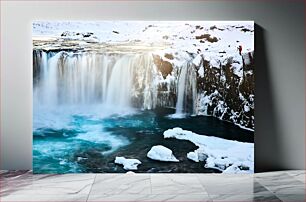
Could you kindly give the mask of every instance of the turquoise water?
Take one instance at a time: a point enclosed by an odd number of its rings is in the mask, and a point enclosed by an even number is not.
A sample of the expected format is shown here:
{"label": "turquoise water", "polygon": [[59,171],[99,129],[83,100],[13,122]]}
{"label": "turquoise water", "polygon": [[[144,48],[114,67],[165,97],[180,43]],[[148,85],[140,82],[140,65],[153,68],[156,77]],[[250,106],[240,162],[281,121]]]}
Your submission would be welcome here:
{"label": "turquoise water", "polygon": [[[188,116],[181,119],[172,119],[168,116],[174,113],[174,109],[158,109],[153,111],[136,111],[133,113],[122,116],[118,115],[112,115],[104,117],[98,117],[81,114],[71,114],[67,123],[63,124],[65,127],[48,127],[48,123],[43,127],[36,127],[34,121],[33,142],[33,171],[36,173],[61,173],[104,172],[125,172],[120,165],[113,164],[116,156],[124,156],[128,158],[136,158],[142,161],[142,164],[137,172],[219,172],[212,169],[206,169],[202,166],[187,159],[185,159],[186,153],[197,148],[193,144],[187,141],[183,141],[172,139],[165,140],[162,133],[169,128],[180,127],[186,130],[190,130],[199,134],[207,135],[245,142],[254,142],[254,132],[242,129],[230,123],[219,120],[213,117],[199,116],[194,117]],[[161,144],[173,150],[174,154],[182,158],[179,164],[173,163],[157,162],[149,159],[145,156],[151,147],[158,144]]]}

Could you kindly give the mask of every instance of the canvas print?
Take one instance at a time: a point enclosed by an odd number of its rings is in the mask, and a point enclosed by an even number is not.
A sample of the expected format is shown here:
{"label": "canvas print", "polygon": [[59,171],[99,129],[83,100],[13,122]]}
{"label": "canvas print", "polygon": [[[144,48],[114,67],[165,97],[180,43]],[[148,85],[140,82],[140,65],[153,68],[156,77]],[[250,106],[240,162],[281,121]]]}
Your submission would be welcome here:
{"label": "canvas print", "polygon": [[140,173],[254,173],[254,87],[255,83],[254,48],[254,23],[249,21],[66,21],[36,21],[32,23],[33,55],[33,173],[124,173],[130,171]]}

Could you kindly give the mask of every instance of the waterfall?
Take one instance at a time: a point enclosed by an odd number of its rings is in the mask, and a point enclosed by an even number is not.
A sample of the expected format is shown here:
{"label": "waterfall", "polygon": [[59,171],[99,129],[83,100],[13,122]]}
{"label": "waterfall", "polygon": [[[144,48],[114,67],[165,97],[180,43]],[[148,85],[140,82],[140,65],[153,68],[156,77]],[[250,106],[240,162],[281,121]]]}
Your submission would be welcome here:
{"label": "waterfall", "polygon": [[54,67],[56,67],[58,62],[61,55],[62,54],[57,54],[48,60],[48,58],[47,53],[42,53],[41,63],[42,61],[41,80],[42,82],[41,87],[42,89],[46,88],[49,90],[46,90],[42,91],[42,95],[40,98],[44,100],[42,101],[48,105],[55,105],[57,102],[57,95],[58,91],[57,86],[57,68]]}
{"label": "waterfall", "polygon": [[130,106],[130,101],[131,93],[132,87],[131,89],[133,79],[134,71],[133,65],[130,63],[132,62],[129,56],[123,56],[116,62],[111,72],[106,93],[106,104],[111,106],[112,105],[116,105],[116,107],[126,107]]}
{"label": "waterfall", "polygon": [[[182,66],[179,77],[178,76],[177,93],[177,97],[176,110],[176,114],[182,114],[184,109],[184,101],[186,90],[186,89],[187,71],[188,67],[189,66],[185,65],[183,66]],[[188,64],[187,62],[186,64]]]}
{"label": "waterfall", "polygon": [[35,67],[36,71],[34,77],[36,81],[34,84],[34,96],[35,104],[42,106],[53,107],[57,107],[61,105],[83,105],[102,104],[112,110],[134,107],[145,109],[152,109],[156,107],[157,99],[157,85],[158,73],[151,54],[129,54],[97,53],[93,52],[85,53],[62,52],[54,53],[47,53],[43,51],[39,51],[34,57],[39,57],[40,63],[39,67]]}
{"label": "waterfall", "polygon": [[176,118],[180,118],[184,117],[186,113],[194,114],[195,112],[195,105],[197,93],[196,84],[196,73],[194,69],[194,67],[192,63],[187,62],[181,67],[180,72],[177,81],[177,94],[176,111],[174,115],[171,115],[171,117]]}
{"label": "waterfall", "polygon": [[120,112],[130,108],[148,109],[149,110],[159,107],[176,107],[175,118],[186,114],[193,114],[195,109],[195,104],[197,91],[196,86],[196,74],[194,66],[188,62],[176,69],[180,70],[178,76],[173,75],[166,79],[163,78],[154,62],[152,54],[147,53],[143,54],[113,53],[81,52],[46,52],[38,49],[34,54],[35,59],[34,63],[34,104],[40,106],[51,108],[55,108],[61,106],[82,106],[87,107],[95,105],[100,105],[105,107],[111,111],[116,111]]}

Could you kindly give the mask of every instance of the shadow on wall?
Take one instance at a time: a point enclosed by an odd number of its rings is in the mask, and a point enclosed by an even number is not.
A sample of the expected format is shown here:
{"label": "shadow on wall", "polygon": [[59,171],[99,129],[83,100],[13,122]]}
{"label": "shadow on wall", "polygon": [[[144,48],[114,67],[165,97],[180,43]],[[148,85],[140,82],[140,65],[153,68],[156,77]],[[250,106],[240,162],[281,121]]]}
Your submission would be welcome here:
{"label": "shadow on wall", "polygon": [[275,100],[271,78],[272,78],[271,73],[269,67],[269,58],[267,57],[266,42],[265,44],[266,39],[265,35],[266,31],[264,28],[257,24],[255,24],[255,63],[256,68],[255,70],[256,82],[255,93],[256,93],[255,106],[255,172],[275,171],[284,169],[281,165],[282,157],[280,141],[280,135],[278,118],[276,113]]}

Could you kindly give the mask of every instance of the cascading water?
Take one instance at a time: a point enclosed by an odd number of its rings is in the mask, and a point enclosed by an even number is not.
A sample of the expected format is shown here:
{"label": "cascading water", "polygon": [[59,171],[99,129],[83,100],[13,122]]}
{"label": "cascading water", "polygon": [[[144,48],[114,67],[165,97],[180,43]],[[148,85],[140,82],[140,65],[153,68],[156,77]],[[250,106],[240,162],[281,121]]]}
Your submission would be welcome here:
{"label": "cascading water", "polygon": [[180,74],[178,79],[177,90],[177,97],[176,110],[176,114],[182,114],[183,112],[185,94],[186,82],[187,75],[188,65],[184,65],[181,69]]}
{"label": "cascading water", "polygon": [[[184,63],[179,69],[179,73],[174,80],[166,84],[162,77],[154,62],[153,58],[151,54],[123,53],[70,52],[63,51],[54,53],[39,50],[34,53],[37,62],[39,60],[39,66],[34,66],[34,103],[38,108],[43,107],[50,109],[62,106],[74,106],[78,109],[83,107],[85,111],[90,107],[94,110],[96,105],[104,107],[98,111],[102,111],[107,115],[110,113],[124,113],[133,108],[146,109],[150,110],[158,107],[175,107],[176,113],[170,117],[177,118],[181,118],[188,114],[194,114],[197,94],[196,83],[196,72],[192,63],[188,62]],[[173,101],[173,95],[176,96],[176,105]]]}
{"label": "cascading water", "polygon": [[176,111],[174,115],[172,115],[172,118],[179,118],[184,117],[186,113],[190,113],[193,114],[195,110],[195,102],[197,94],[196,83],[196,74],[194,68],[194,67],[191,63],[187,62],[181,67],[181,68],[177,81],[177,94]]}
{"label": "cascading water", "polygon": [[60,105],[83,105],[102,104],[114,110],[132,107],[138,107],[144,109],[152,109],[156,107],[157,101],[157,84],[158,74],[151,55],[149,54],[109,54],[87,53],[75,53],[59,52],[55,54],[42,51],[38,53],[41,61],[39,69],[34,76],[36,81],[34,84],[34,99],[38,105],[52,107],[57,107]]}
{"label": "cascading water", "polygon": [[132,63],[132,62],[129,56],[124,56],[120,58],[119,58],[112,69],[110,78],[108,82],[108,85],[106,93],[106,104],[110,106],[116,103],[116,107],[126,107],[130,106],[131,89],[132,85],[133,77],[135,68],[134,70]]}

